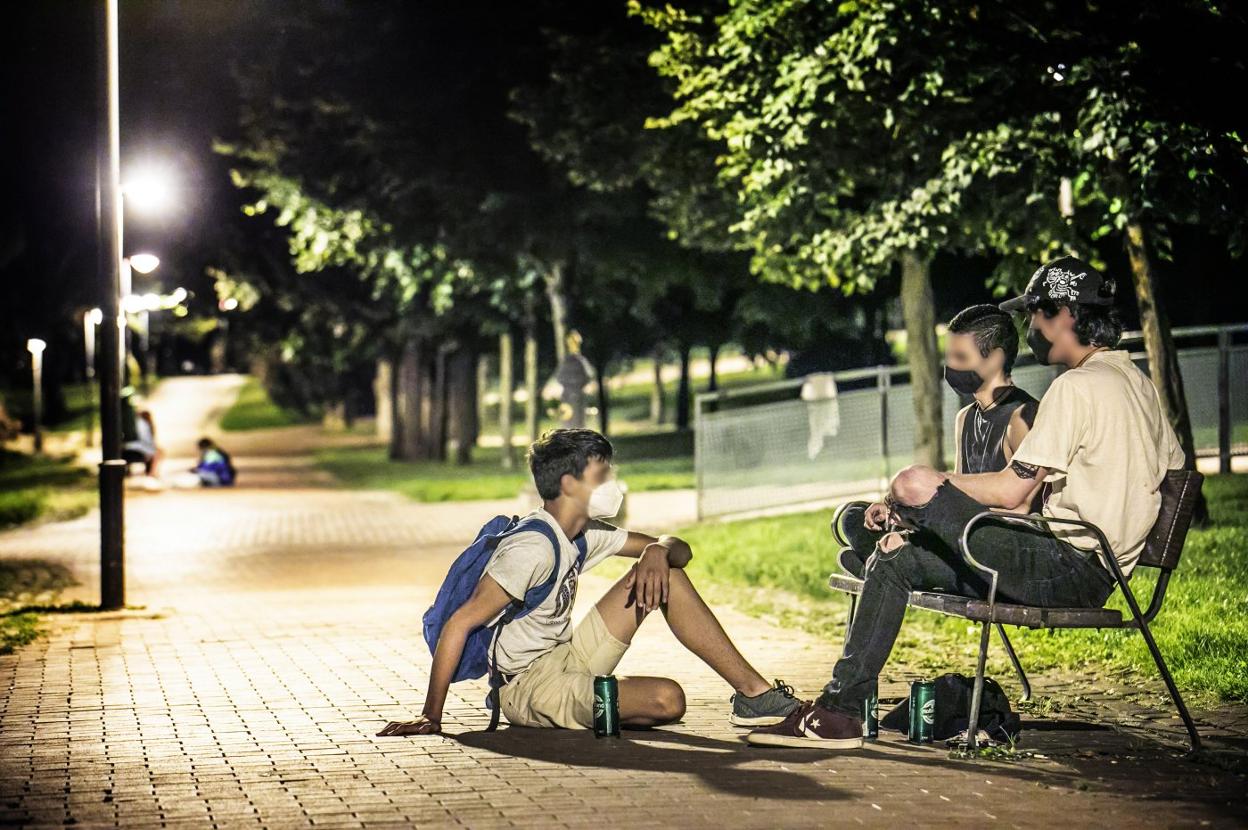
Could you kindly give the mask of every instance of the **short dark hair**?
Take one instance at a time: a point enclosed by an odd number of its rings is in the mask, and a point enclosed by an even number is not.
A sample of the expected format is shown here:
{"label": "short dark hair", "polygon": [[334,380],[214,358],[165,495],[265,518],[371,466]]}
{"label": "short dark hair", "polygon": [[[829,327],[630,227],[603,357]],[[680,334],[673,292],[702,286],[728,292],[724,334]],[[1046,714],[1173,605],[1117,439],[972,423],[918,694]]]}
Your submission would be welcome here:
{"label": "short dark hair", "polygon": [[1050,319],[1056,316],[1062,307],[1069,308],[1074,319],[1073,330],[1081,344],[1085,346],[1102,346],[1112,348],[1117,346],[1121,338],[1123,326],[1116,307],[1108,305],[1095,305],[1079,303],[1058,303],[1047,299],[1037,301],[1034,307]]}
{"label": "short dark hair", "polygon": [[197,443],[198,448],[202,450],[208,449],[214,446],[214,442],[210,438],[206,437],[201,437]]}
{"label": "short dark hair", "polygon": [[596,458],[609,463],[613,454],[613,447],[605,436],[594,430],[584,429],[561,428],[548,431],[530,446],[526,457],[539,495],[545,500],[552,500],[560,496],[562,475],[569,474],[580,479],[590,460]]}
{"label": "short dark hair", "polygon": [[1000,348],[1004,353],[1004,374],[1010,375],[1019,351],[1019,336],[1011,315],[990,304],[981,304],[968,307],[957,314],[949,323],[948,331],[957,334],[971,334],[982,357],[987,357],[993,349]]}

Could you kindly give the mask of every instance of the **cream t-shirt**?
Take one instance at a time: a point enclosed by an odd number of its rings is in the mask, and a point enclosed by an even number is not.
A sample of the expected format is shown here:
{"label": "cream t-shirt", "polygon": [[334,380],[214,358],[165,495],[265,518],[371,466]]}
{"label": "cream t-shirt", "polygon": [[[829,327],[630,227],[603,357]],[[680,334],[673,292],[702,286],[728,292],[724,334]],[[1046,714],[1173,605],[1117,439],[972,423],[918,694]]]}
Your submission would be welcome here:
{"label": "cream t-shirt", "polygon": [[[1051,491],[1043,510],[1044,515],[1092,522],[1102,530],[1124,572],[1128,577],[1138,560],[1145,539],[1157,517],[1160,505],[1159,486],[1167,470],[1184,467],[1184,454],[1164,412],[1156,387],[1123,350],[1093,352],[1081,366],[1058,375],[1041,400],[1034,425],[1015,452],[1012,460],[1046,468]],[[1085,551],[1099,546],[1091,531],[1057,525],[1051,527],[1056,536]]]}
{"label": "cream t-shirt", "polygon": [[[574,567],[579,552],[552,515],[542,508],[538,508],[528,515],[545,521],[552,526],[561,545],[560,564],[561,573],[546,600],[527,615],[504,625],[497,639],[497,669],[505,674],[517,674],[525,670],[539,657],[558,645],[572,639],[571,611],[577,588],[579,573]],[[483,573],[490,576],[514,599],[522,600],[528,590],[541,584],[550,576],[555,560],[553,547],[545,536],[536,532],[525,532],[506,538],[499,542]],[[628,539],[628,531],[597,520],[590,520],[584,531],[588,553],[580,571],[586,571],[618,552]]]}

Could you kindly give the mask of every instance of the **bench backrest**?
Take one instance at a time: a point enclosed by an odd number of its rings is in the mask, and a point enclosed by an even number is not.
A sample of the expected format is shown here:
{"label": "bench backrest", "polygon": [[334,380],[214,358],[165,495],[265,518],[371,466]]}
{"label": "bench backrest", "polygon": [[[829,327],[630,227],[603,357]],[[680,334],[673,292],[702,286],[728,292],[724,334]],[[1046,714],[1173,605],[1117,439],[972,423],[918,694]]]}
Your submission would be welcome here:
{"label": "bench backrest", "polygon": [[1201,473],[1190,470],[1169,470],[1160,484],[1161,504],[1157,519],[1147,538],[1139,559],[1139,564],[1171,571],[1178,565],[1187,533],[1190,527],[1204,478]]}

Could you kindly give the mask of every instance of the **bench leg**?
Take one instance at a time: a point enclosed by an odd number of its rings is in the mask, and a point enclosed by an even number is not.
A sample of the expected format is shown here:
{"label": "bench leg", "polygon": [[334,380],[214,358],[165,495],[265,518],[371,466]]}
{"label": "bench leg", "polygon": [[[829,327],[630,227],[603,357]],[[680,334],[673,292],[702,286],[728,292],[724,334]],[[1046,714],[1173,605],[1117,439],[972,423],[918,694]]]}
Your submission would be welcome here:
{"label": "bench leg", "polygon": [[1002,625],[997,623],[996,628],[1001,640],[1003,646],[1019,678],[1023,691],[1021,701],[1029,701],[1031,698],[1031,688],[1027,677],[1012,645],[1006,634]]}
{"label": "bench leg", "polygon": [[968,721],[967,750],[973,752],[977,747],[977,741],[978,721],[982,696],[987,652],[990,634],[990,622],[982,622],[979,652]]}
{"label": "bench leg", "polygon": [[1170,674],[1146,621],[1137,614],[1137,623],[1172,700],[1178,711],[1188,733],[1191,753],[1199,752],[1201,748],[1201,741],[1198,731]]}

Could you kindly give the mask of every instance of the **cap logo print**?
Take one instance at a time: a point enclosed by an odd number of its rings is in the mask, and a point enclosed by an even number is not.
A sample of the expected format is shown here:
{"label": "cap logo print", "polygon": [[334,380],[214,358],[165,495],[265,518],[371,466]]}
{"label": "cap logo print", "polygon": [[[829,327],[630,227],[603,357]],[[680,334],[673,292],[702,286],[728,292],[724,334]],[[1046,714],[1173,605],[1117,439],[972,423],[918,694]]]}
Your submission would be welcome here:
{"label": "cap logo print", "polygon": [[1049,271],[1044,281],[1051,299],[1058,300],[1064,299],[1071,300],[1078,300],[1078,282],[1087,276],[1086,272],[1076,273],[1072,271],[1060,268],[1054,268]]}

